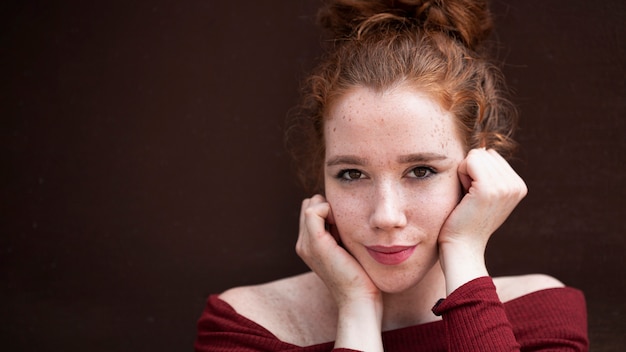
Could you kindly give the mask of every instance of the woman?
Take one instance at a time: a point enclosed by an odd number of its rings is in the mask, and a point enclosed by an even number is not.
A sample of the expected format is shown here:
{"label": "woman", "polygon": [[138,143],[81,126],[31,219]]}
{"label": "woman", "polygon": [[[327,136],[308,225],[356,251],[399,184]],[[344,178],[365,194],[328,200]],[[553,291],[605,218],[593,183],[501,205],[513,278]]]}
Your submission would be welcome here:
{"label": "woman", "polygon": [[328,53],[308,80],[300,112],[288,134],[297,159],[305,162],[300,171],[319,194],[303,201],[296,251],[313,271],[262,285],[234,288],[210,298],[200,322],[196,351],[304,350],[309,351],[350,350],[373,351],[492,351],[541,350],[579,351],[587,349],[585,303],[581,293],[546,275],[489,278],[483,254],[489,238],[526,194],[526,185],[501,155],[510,155],[516,145],[511,138],[516,113],[503,96],[504,88],[498,70],[483,56],[481,45],[492,28],[487,4],[482,1],[370,1],[338,0],[328,3],[321,13],[321,22],[335,35]]}

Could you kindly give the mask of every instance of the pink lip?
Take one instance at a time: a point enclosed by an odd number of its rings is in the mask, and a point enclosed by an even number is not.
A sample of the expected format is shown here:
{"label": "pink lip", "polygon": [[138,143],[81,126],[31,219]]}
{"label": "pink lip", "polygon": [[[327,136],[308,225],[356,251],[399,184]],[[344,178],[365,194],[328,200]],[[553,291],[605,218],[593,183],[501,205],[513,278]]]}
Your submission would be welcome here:
{"label": "pink lip", "polygon": [[415,250],[416,246],[392,246],[388,247],[382,246],[371,246],[366,248],[373,259],[382,264],[387,265],[396,265],[400,264],[409,258]]}

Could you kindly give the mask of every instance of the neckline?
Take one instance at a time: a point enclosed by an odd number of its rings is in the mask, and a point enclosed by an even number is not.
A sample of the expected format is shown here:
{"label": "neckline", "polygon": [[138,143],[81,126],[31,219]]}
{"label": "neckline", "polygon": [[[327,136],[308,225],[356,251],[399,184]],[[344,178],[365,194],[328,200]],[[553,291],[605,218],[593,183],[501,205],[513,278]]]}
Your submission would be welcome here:
{"label": "neckline", "polygon": [[[418,338],[421,336],[427,338],[435,339],[444,333],[444,329],[439,328],[441,324],[444,324],[443,320],[437,320],[420,324],[407,326],[381,332],[383,340],[388,339],[397,339],[410,334],[411,338]],[[299,348],[311,348],[332,345],[335,341],[329,341],[307,346],[301,346],[288,342],[280,340],[276,335],[263,326],[239,313],[227,302],[221,299],[218,294],[211,294],[210,298],[216,305],[220,306],[236,316],[239,322],[253,328],[266,336],[274,339],[282,344]],[[528,300],[531,300],[534,296],[541,295],[554,291],[579,291],[576,289],[568,286],[549,288],[531,292],[502,303],[506,309],[512,309]]]}

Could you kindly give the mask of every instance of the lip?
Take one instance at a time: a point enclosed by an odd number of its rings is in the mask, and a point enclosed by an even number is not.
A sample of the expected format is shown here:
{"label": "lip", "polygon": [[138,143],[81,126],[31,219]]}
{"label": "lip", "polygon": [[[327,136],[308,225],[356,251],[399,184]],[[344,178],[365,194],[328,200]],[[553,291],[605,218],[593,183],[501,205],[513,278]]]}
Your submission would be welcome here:
{"label": "lip", "polygon": [[408,259],[413,253],[416,247],[416,245],[412,246],[371,246],[365,247],[372,258],[381,264],[386,265],[396,265],[400,264]]}

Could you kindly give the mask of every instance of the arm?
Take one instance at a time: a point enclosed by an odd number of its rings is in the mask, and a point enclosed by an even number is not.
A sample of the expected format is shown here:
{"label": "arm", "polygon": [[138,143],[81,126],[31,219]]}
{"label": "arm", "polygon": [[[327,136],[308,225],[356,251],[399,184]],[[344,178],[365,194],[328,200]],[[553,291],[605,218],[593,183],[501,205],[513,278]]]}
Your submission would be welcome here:
{"label": "arm", "polygon": [[586,321],[580,309],[571,312],[568,307],[557,307],[565,302],[553,301],[554,307],[539,308],[539,312],[548,311],[553,313],[529,315],[530,311],[537,312],[537,307],[546,304],[540,301],[521,310],[523,317],[515,322],[516,332],[488,274],[484,259],[485,248],[490,237],[505,220],[527,192],[524,182],[498,153],[492,150],[477,149],[471,151],[459,166],[458,173],[466,193],[459,204],[451,214],[442,228],[439,238],[440,262],[446,278],[447,298],[436,305],[432,312],[443,316],[449,343],[449,351],[519,351],[521,343],[528,351],[586,351]]}
{"label": "arm", "polygon": [[516,351],[520,348],[491,279],[477,279],[489,277],[484,258],[486,246],[490,237],[505,220],[528,191],[522,180],[502,157],[493,150],[476,149],[469,152],[467,158],[459,165],[458,174],[466,192],[459,204],[451,214],[442,228],[439,237],[440,262],[446,279],[446,288],[448,299],[434,309],[435,313],[443,316],[449,337],[450,351]]}
{"label": "arm", "polygon": [[485,251],[489,238],[506,219],[521,200],[527,193],[526,185],[505,160],[495,150],[475,149],[469,152],[465,160],[459,165],[458,174],[466,193],[443,225],[438,239],[441,265],[446,278],[446,287],[448,295],[464,284],[476,278],[488,275],[484,258]]}
{"label": "arm", "polygon": [[338,308],[338,321],[335,348],[340,348],[367,351],[382,351],[381,325],[382,317],[382,294],[372,282],[358,262],[344,249],[339,245],[325,226],[327,222],[332,223],[332,215],[329,205],[322,196],[317,195],[303,201],[300,219],[300,230],[296,248],[297,253],[314,272],[322,279],[333,296]]}

